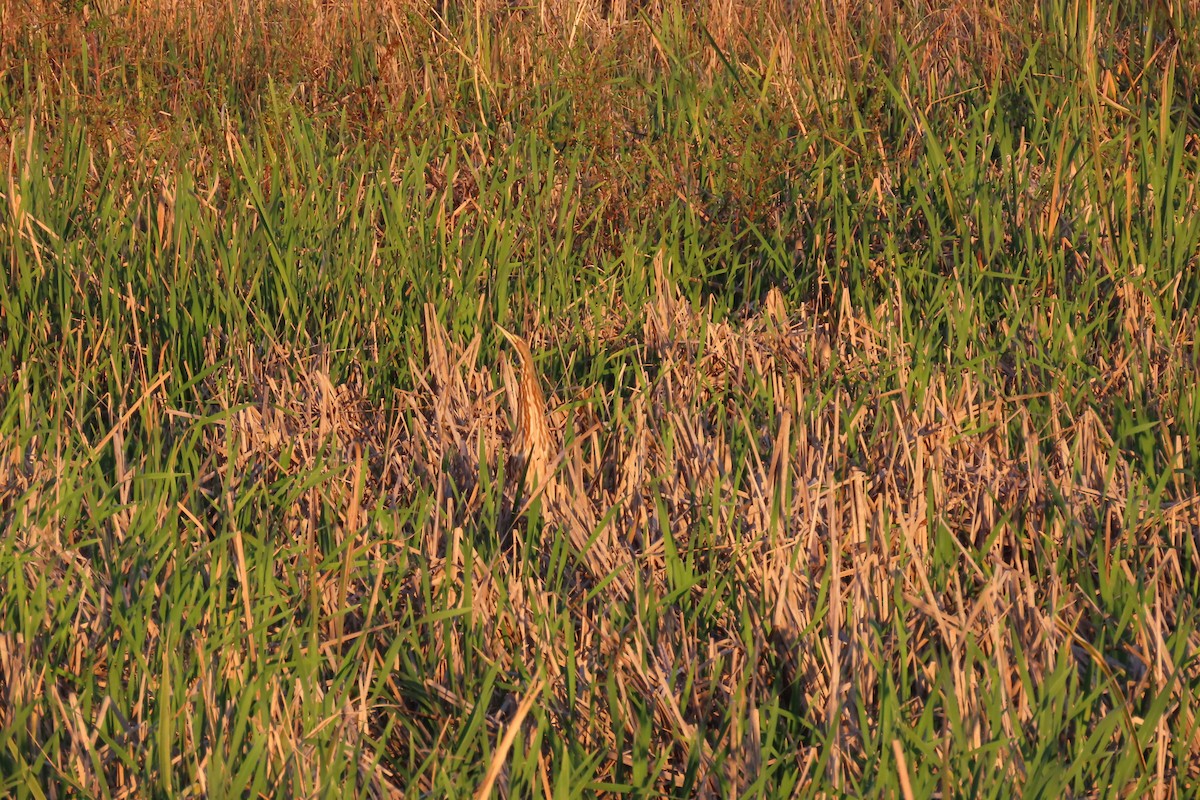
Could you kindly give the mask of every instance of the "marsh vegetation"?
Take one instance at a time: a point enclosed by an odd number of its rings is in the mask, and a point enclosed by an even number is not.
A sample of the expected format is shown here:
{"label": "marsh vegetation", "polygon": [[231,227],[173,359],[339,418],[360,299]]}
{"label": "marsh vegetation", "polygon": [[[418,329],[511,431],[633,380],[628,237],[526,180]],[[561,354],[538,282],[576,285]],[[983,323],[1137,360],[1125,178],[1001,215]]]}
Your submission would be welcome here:
{"label": "marsh vegetation", "polygon": [[1196,337],[1200,290],[1200,10],[1195,2],[861,2],[546,0],[539,2],[57,2],[0,0],[0,791],[13,797],[344,796],[1186,797],[1200,793],[1200,348]]}

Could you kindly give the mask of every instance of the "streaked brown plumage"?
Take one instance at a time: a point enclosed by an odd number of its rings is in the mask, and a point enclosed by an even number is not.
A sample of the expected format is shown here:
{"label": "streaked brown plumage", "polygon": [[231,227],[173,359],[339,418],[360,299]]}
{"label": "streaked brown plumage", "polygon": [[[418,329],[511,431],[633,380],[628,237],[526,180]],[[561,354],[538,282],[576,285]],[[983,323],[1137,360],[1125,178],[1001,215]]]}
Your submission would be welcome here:
{"label": "streaked brown plumage", "polygon": [[515,377],[515,425],[508,474],[519,477],[523,473],[523,499],[517,502],[515,513],[519,515],[521,505],[539,496],[545,501],[544,512],[547,520],[563,528],[595,580],[611,580],[610,586],[623,598],[632,595],[633,578],[628,570],[616,570],[617,562],[610,550],[612,544],[608,537],[595,538],[597,518],[582,486],[582,469],[578,464],[572,474],[573,480],[566,482],[557,480],[551,467],[561,454],[548,422],[546,401],[531,350],[521,338],[501,327],[497,326],[516,352],[520,368]]}
{"label": "streaked brown plumage", "polygon": [[512,458],[510,462],[514,475],[524,471],[527,493],[542,488],[549,477],[549,467],[554,447],[546,415],[546,401],[540,385],[540,380],[530,348],[520,337],[497,325],[497,329],[504,335],[516,352],[519,364],[516,406],[513,410],[515,419],[515,427]]}

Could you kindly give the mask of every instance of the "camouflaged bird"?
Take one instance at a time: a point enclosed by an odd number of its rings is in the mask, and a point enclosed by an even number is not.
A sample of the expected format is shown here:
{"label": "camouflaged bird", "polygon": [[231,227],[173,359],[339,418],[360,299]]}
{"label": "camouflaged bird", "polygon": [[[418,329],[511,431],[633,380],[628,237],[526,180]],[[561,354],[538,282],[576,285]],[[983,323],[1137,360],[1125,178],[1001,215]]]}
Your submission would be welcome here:
{"label": "camouflaged bird", "polygon": [[511,452],[505,474],[519,478],[519,494],[514,497],[514,521],[525,513],[536,499],[541,498],[547,523],[565,528],[572,544],[583,560],[594,580],[603,580],[615,572],[611,586],[628,597],[633,587],[632,575],[627,561],[624,568],[617,569],[618,559],[614,557],[612,530],[606,530],[595,536],[599,519],[583,486],[579,470],[574,470],[570,482],[559,479],[556,467],[564,454],[559,440],[548,421],[546,399],[531,349],[521,337],[497,325],[498,329],[515,351],[519,369],[506,377],[514,425]]}

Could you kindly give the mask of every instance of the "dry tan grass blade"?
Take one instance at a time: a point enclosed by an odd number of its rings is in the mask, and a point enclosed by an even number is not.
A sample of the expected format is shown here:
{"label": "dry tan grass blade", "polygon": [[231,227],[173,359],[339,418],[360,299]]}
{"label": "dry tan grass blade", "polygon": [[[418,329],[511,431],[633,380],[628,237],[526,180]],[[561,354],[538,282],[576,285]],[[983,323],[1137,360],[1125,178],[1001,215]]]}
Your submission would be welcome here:
{"label": "dry tan grass blade", "polygon": [[544,681],[539,677],[534,682],[520,703],[495,753],[483,780],[475,795],[476,800],[486,800],[490,797],[496,781],[504,767],[508,755],[525,719],[535,703],[540,697]]}

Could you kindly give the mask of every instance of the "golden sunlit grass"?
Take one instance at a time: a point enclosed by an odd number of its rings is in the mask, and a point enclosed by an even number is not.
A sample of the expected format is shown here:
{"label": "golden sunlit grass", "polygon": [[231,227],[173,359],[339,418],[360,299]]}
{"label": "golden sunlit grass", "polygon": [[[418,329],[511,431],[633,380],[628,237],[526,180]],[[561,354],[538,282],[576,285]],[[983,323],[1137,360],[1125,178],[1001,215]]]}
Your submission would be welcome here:
{"label": "golden sunlit grass", "polygon": [[1194,4],[737,2],[339,3],[0,3],[0,727],[0,792],[17,797],[250,796],[1190,797],[1200,790],[1200,383],[1200,214]]}

